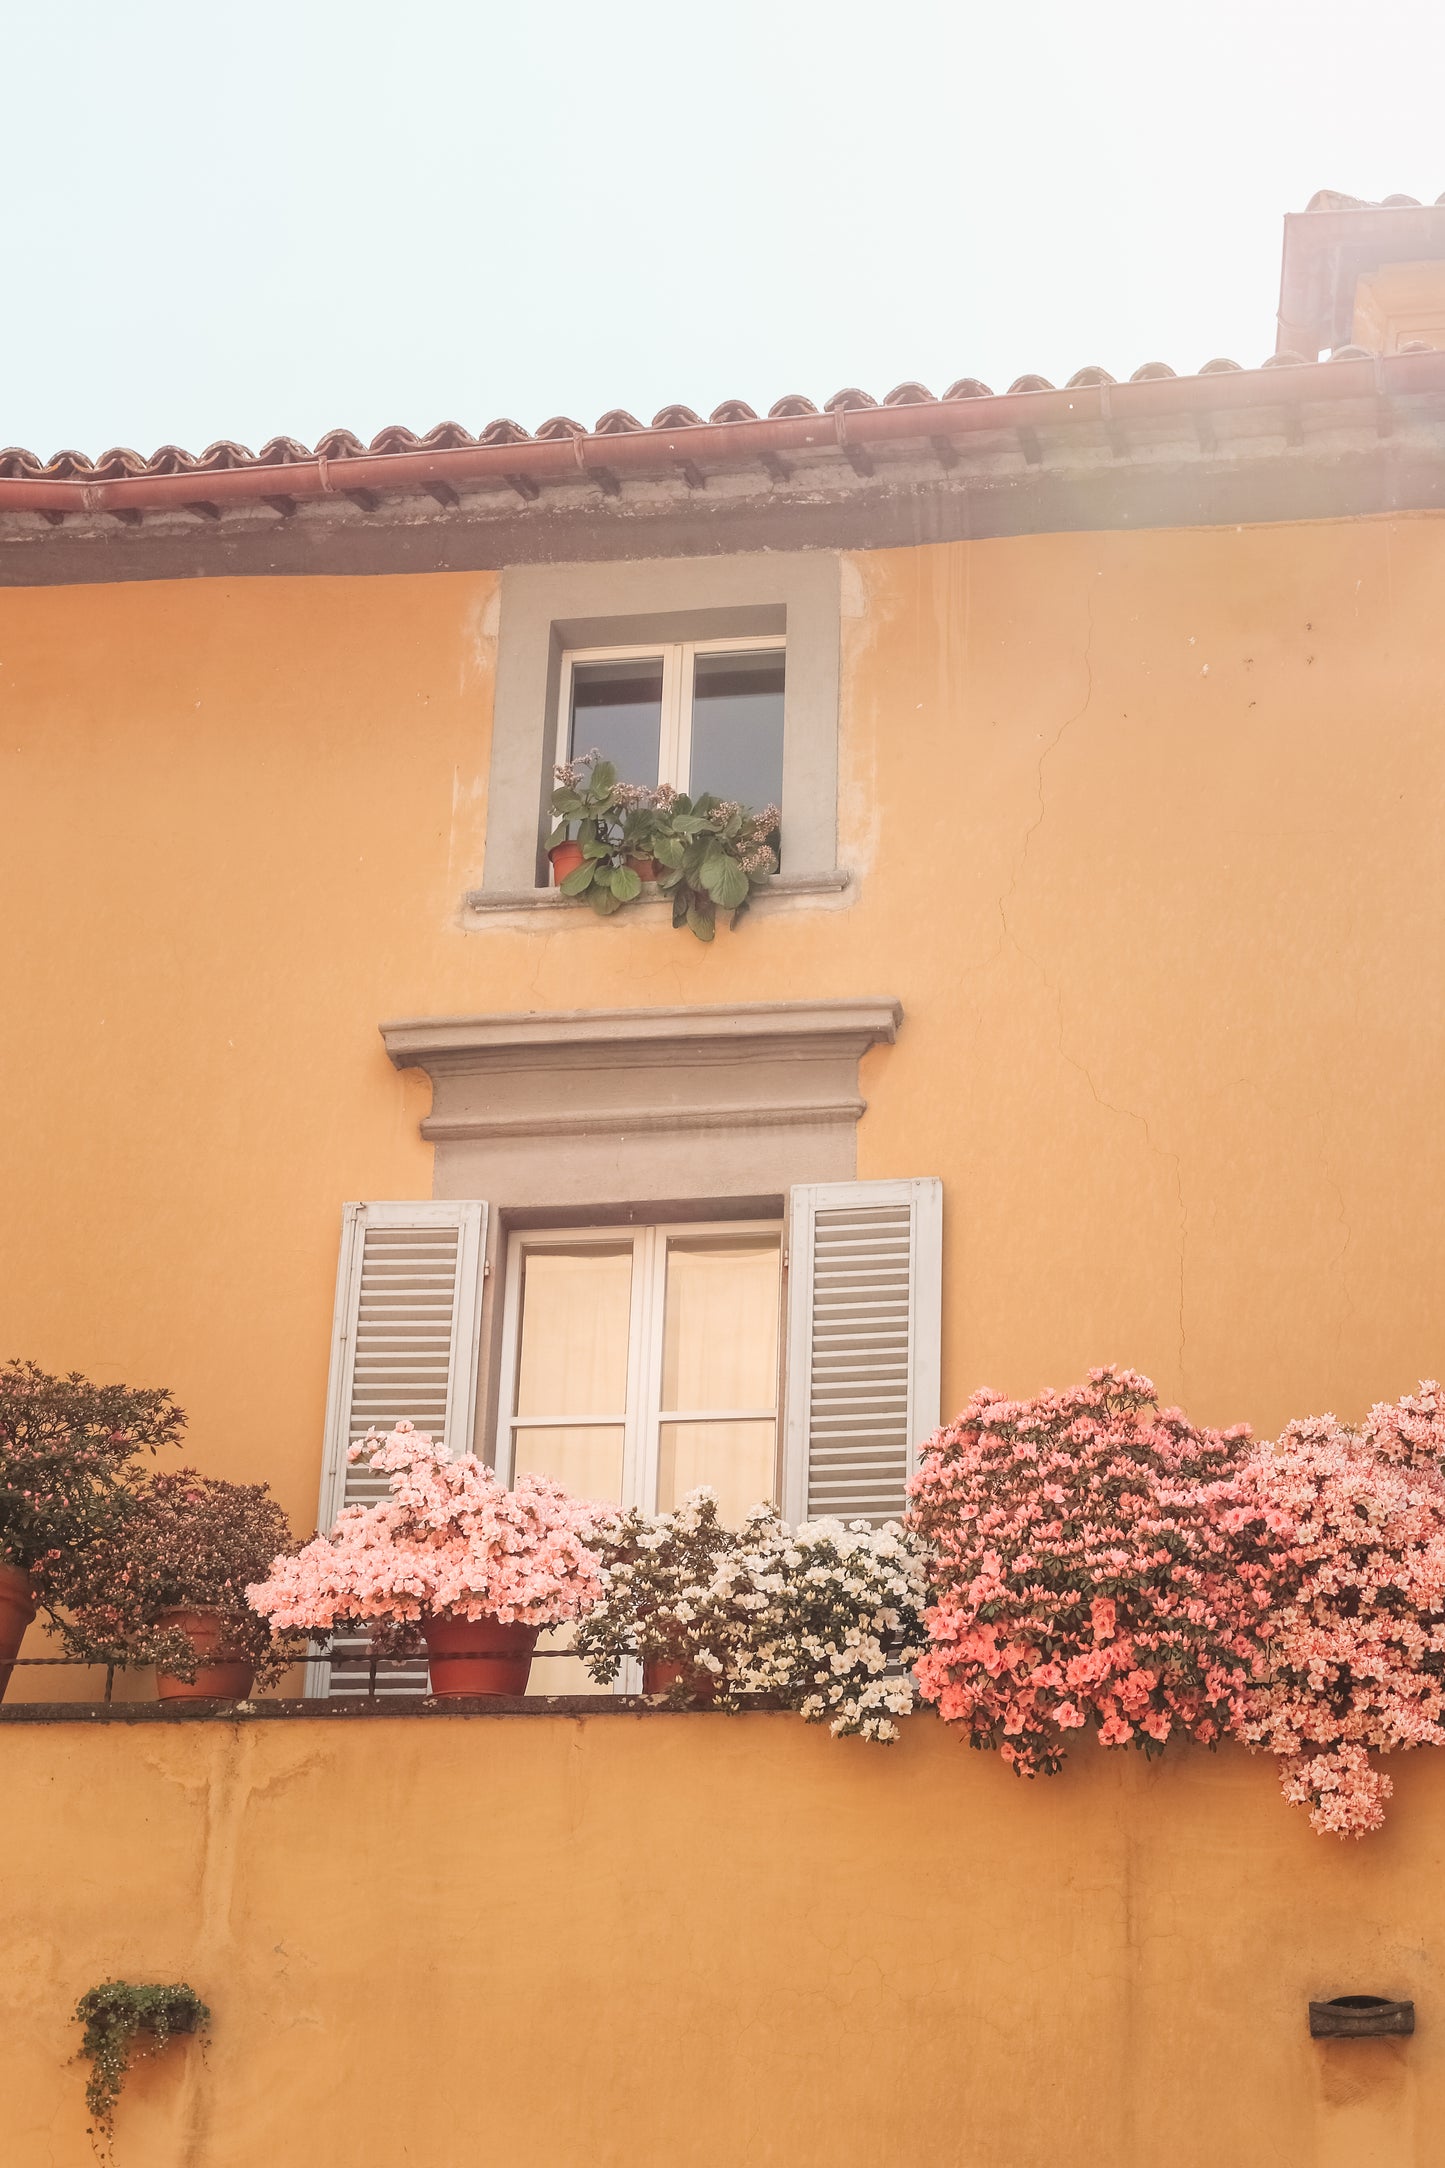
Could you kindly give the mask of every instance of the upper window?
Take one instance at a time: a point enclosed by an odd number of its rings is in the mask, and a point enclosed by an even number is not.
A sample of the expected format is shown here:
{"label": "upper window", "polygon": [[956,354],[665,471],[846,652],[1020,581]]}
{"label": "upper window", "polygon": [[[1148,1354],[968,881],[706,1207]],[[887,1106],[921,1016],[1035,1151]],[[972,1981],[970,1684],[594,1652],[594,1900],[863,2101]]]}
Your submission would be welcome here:
{"label": "upper window", "polygon": [[570,759],[596,748],[625,781],[647,785],[668,784],[695,797],[705,792],[755,808],[781,804],[783,785],[785,642],[782,636],[670,643],[641,647],[572,649],[563,654],[558,739]]}
{"label": "upper window", "polygon": [[650,1511],[670,1511],[698,1484],[715,1488],[724,1520],[739,1524],[752,1505],[779,1498],[778,1396],[781,1288],[781,1226],[765,1222],[520,1232],[510,1242],[506,1294],[504,1395],[497,1465],[510,1481],[526,1471],[550,1476],[577,1494]]}

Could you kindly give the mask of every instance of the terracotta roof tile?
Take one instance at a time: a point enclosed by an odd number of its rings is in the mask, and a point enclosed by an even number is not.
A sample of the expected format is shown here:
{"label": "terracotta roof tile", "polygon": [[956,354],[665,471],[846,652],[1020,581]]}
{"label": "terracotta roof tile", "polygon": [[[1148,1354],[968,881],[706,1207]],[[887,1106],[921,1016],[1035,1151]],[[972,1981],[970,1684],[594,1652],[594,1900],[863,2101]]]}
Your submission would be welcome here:
{"label": "terracotta roof tile", "polygon": [[[667,404],[646,424],[628,409],[612,408],[590,430],[568,415],[553,415],[531,433],[515,420],[499,416],[475,435],[457,421],[440,422],[422,436],[401,422],[384,426],[366,447],[352,431],[338,428],[324,434],[313,450],[289,435],[270,438],[256,454],[233,440],[218,440],[197,456],[170,442],[146,456],[126,446],[111,447],[96,458],[74,449],[61,449],[47,459],[20,446],[0,450],[0,482],[92,481],[99,485],[145,478],[198,477],[240,468],[277,470],[278,492],[285,492],[284,469],[305,463],[414,458],[421,453],[563,443],[582,438],[628,438],[759,422],[757,411],[743,399],[729,399],[716,406],[706,424],[689,405]],[[820,411],[809,396],[795,391],[777,399],[768,411],[769,423],[805,423]],[[882,409],[923,409],[939,403],[925,385],[911,378],[896,385],[881,402]],[[858,386],[844,386],[825,402],[821,412],[833,416],[879,408],[880,402]],[[719,438],[718,456],[758,459],[776,479],[788,473],[781,458],[757,438],[741,438],[745,450],[730,451]],[[942,403],[995,399],[991,386],[976,377],[959,377],[942,392]],[[336,480],[329,487],[367,508],[388,485],[387,477],[372,471],[361,488]],[[1117,379],[1096,363],[1075,371],[1065,387],[1071,392],[1110,387]],[[617,485],[603,453],[587,456],[579,445],[577,472],[596,478],[613,494]],[[1025,372],[1008,385],[1009,396],[1053,393],[1054,385],[1043,375]],[[1132,372],[1131,385],[1173,379],[1177,373],[1163,361],[1148,361]],[[1291,351],[1268,356],[1261,368],[1296,370],[1323,366]],[[946,440],[949,425],[920,413],[916,432],[925,442]],[[1201,364],[1198,378],[1240,373],[1241,364],[1221,355]],[[411,480],[400,467],[395,488],[438,492],[452,487],[431,477]],[[850,436],[842,449],[860,475],[872,473],[867,450]],[[684,462],[690,486],[699,487],[706,452],[689,447]],[[804,429],[791,440],[797,450],[810,449],[834,433]],[[1330,360],[1343,362],[1368,358],[1368,350],[1354,344],[1337,347]],[[664,470],[684,455],[661,441],[656,448],[657,464]],[[1336,208],[1355,199],[1317,198],[1313,207]],[[548,470],[555,481],[571,478],[571,462]],[[292,499],[280,494],[258,500],[284,509]],[[513,486],[530,501],[537,488],[519,479]],[[874,429],[869,436],[890,442],[898,432]],[[1412,341],[1401,352],[1430,352],[1424,342]],[[182,491],[160,501],[189,504]],[[628,470],[642,469],[634,454]]]}
{"label": "terracotta roof tile", "polygon": [[330,431],[318,441],[314,449],[315,456],[324,457],[328,460],[340,460],[364,456],[366,448],[352,431],[339,428]]}
{"label": "terracotta roof tile", "polygon": [[1379,200],[1363,199],[1338,191],[1318,190],[1305,207],[1307,212],[1332,212],[1346,210],[1370,210],[1386,208],[1414,208],[1445,207],[1445,192],[1436,198],[1433,206],[1423,205],[1421,200],[1407,194],[1396,193]]}

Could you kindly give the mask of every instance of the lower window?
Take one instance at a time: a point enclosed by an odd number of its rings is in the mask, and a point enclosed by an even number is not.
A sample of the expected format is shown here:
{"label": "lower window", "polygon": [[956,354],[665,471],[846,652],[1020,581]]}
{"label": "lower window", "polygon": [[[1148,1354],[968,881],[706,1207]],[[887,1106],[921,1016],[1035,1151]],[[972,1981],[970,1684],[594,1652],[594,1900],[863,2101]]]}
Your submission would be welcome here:
{"label": "lower window", "polygon": [[729,1223],[514,1233],[509,1246],[498,1467],[505,1481],[527,1472],[550,1475],[576,1494],[651,1511],[668,1511],[700,1484],[716,1490],[723,1519],[738,1524],[755,1503],[779,1499],[779,1361],[781,1296],[781,1223]]}

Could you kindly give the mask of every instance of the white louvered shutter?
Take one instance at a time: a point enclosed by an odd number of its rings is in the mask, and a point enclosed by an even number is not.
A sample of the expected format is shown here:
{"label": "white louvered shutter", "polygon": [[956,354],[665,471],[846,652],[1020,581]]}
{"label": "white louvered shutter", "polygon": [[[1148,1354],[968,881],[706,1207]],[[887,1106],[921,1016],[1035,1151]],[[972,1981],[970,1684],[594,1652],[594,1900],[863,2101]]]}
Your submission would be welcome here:
{"label": "white louvered shutter", "polygon": [[789,1249],[789,1308],[784,1513],[793,1523],[826,1516],[880,1522],[901,1515],[919,1444],[939,1425],[940,1386],[942,1184],[935,1178],[801,1186],[791,1192]]}
{"label": "white louvered shutter", "polygon": [[[348,1204],[344,1210],[334,1323],[318,1526],[328,1530],[343,1505],[371,1503],[386,1493],[387,1480],[348,1460],[348,1448],[373,1428],[384,1432],[405,1418],[455,1453],[471,1450],[477,1386],[486,1207],[482,1202],[388,1202]],[[329,1658],[308,1666],[308,1694],[345,1696],[367,1694],[371,1677],[365,1643],[337,1640]],[[425,1693],[428,1673],[424,1664],[380,1666],[377,1693]]]}

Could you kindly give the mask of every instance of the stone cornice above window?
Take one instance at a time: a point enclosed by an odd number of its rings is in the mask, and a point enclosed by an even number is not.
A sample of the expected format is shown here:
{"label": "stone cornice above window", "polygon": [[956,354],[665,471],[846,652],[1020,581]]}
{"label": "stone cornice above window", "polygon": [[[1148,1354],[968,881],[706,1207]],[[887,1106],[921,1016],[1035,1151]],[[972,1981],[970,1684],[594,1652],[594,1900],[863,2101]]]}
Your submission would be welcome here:
{"label": "stone cornice above window", "polygon": [[586,1011],[409,1020],[382,1025],[387,1052],[398,1068],[421,1067],[434,1082],[433,1111],[421,1124],[426,1138],[437,1143],[539,1137],[634,1136],[642,1133],[855,1124],[865,1107],[857,1085],[857,1062],[872,1045],[893,1042],[903,1013],[900,1002],[883,996],[844,1000]]}

